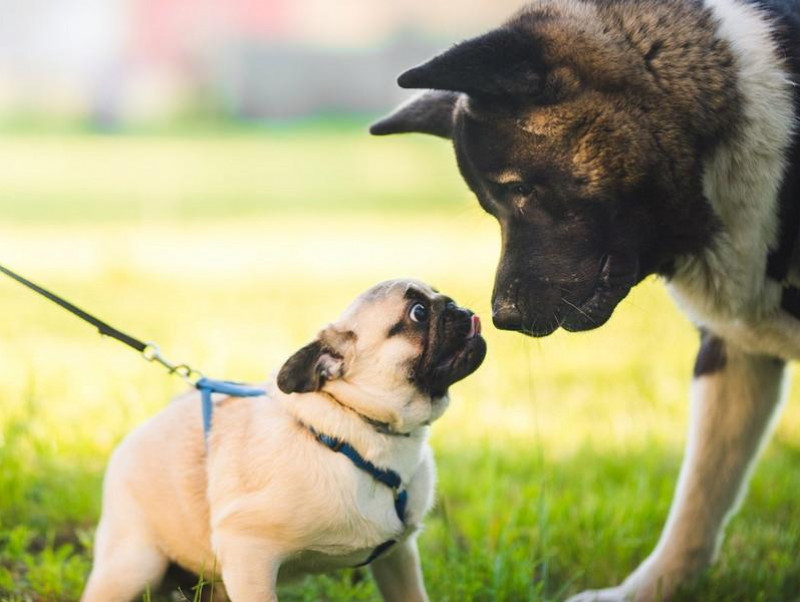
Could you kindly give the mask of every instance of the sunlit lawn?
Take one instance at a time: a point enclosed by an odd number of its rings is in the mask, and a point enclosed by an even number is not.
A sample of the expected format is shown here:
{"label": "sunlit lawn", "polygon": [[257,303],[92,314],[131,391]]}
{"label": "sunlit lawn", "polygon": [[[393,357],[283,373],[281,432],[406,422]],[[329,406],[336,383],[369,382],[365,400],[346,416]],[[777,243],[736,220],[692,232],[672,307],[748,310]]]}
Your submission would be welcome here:
{"label": "sunlit lawn", "polygon": [[[278,133],[176,136],[25,136],[0,139],[0,261],[53,288],[138,336],[158,341],[166,353],[218,377],[262,380],[362,290],[381,279],[411,275],[427,280],[487,317],[498,239],[495,223],[480,212],[460,181],[446,143],[421,139],[371,140],[359,131],[304,131]],[[554,600],[584,587],[607,585],[622,579],[653,546],[665,517],[679,465],[687,413],[687,391],[697,336],[655,280],[639,287],[600,331],[532,340],[486,328],[490,352],[480,371],[454,388],[451,408],[433,430],[440,475],[439,501],[420,540],[428,588],[433,600]],[[102,472],[110,450],[128,430],[161,408],[182,383],[10,281],[0,282],[0,600],[76,600],[90,564],[90,545],[98,513]],[[795,390],[716,568],[683,596],[687,600],[800,600],[800,413]],[[377,594],[366,572],[346,572],[282,588],[284,600],[373,600]]]}

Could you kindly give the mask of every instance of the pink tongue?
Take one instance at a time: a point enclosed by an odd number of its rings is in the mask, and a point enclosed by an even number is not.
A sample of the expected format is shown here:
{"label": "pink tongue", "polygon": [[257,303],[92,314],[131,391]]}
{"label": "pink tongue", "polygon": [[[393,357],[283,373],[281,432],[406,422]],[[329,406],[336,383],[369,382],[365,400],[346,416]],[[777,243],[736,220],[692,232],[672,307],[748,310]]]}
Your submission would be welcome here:
{"label": "pink tongue", "polygon": [[477,335],[481,334],[481,323],[480,318],[476,315],[471,316],[471,324],[469,333],[467,338],[472,338]]}

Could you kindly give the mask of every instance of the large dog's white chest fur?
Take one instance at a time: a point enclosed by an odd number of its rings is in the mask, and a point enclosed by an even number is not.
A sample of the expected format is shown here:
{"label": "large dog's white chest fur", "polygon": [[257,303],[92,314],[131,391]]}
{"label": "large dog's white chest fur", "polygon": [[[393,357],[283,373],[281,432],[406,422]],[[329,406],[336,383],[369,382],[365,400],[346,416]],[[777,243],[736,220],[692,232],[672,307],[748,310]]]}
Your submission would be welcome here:
{"label": "large dog's white chest fur", "polygon": [[719,20],[717,35],[729,43],[737,62],[739,91],[742,101],[742,121],[737,131],[707,159],[704,174],[704,191],[723,226],[711,246],[700,255],[680,260],[669,288],[678,303],[696,323],[748,350],[786,357],[800,357],[800,327],[795,319],[780,310],[781,285],[766,278],[767,256],[778,239],[778,195],[787,165],[787,155],[795,126],[792,83],[771,34],[772,23],[758,9],[739,0],[705,0]]}

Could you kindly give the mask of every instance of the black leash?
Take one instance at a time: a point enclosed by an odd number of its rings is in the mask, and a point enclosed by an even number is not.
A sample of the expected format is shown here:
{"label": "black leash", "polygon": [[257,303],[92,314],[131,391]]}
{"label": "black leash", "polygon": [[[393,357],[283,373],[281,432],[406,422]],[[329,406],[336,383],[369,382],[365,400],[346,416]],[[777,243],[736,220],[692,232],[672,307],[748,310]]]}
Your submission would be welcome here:
{"label": "black leash", "polygon": [[125,333],[83,310],[61,297],[23,277],[0,264],[0,271],[24,286],[32,290],[97,328],[101,335],[108,336],[138,351],[147,361],[159,363],[167,369],[169,373],[178,375],[201,392],[203,429],[207,439],[210,432],[213,407],[212,394],[216,393],[237,397],[254,397],[267,394],[263,389],[248,386],[238,382],[210,379],[188,365],[171,362],[161,355],[159,347],[155,343],[142,341]]}
{"label": "black leash", "polygon": [[110,337],[138,351],[148,361],[154,361],[162,365],[172,374],[177,374],[192,385],[196,385],[197,380],[203,379],[203,375],[186,364],[172,362],[163,357],[158,346],[154,343],[142,341],[116,328],[83,310],[65,299],[29,280],[0,264],[0,271],[14,280],[39,294],[95,327],[101,335]]}

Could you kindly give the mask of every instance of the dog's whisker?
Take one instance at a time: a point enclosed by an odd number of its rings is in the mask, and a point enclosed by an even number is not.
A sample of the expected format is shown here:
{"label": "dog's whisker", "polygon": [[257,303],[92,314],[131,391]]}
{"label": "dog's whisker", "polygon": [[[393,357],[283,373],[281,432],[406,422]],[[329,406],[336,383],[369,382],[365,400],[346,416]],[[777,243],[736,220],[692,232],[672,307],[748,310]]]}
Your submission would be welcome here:
{"label": "dog's whisker", "polygon": [[566,304],[573,308],[593,323],[596,323],[596,320],[590,315],[583,310],[578,306],[572,303],[564,297],[561,297],[561,301]]}

